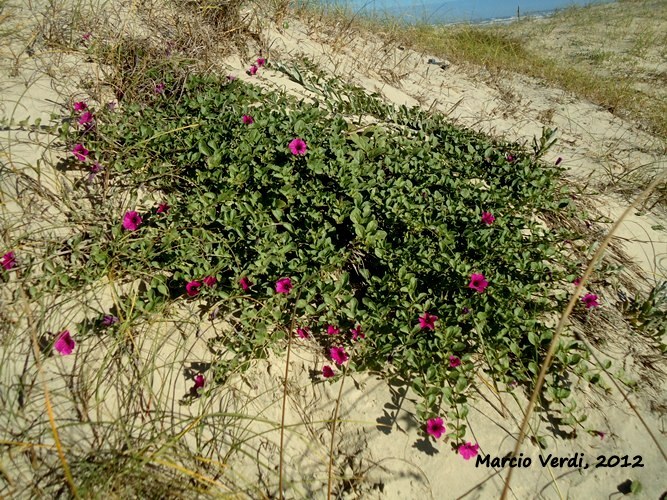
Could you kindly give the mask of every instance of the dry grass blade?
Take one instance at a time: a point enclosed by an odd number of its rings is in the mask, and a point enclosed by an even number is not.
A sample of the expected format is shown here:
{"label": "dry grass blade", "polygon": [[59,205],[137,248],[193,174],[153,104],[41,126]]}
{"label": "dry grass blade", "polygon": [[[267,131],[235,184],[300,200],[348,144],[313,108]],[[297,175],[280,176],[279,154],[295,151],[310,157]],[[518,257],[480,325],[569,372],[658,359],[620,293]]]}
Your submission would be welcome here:
{"label": "dry grass blade", "polygon": [[289,329],[287,333],[288,341],[286,354],[284,378],[284,383],[282,399],[282,404],[280,430],[280,446],[279,469],[279,496],[282,500],[284,496],[283,491],[283,477],[284,455],[284,437],[286,410],[289,365],[292,341],[292,335],[296,322],[296,304],[300,297],[300,290],[297,295]]}
{"label": "dry grass blade", "polygon": [[332,474],[334,445],[336,426],[340,404],[342,398],[342,394],[345,378],[347,373],[347,369],[344,369],[341,381],[332,419],[332,424],[331,439],[329,455],[328,474],[327,495],[327,499],[330,500],[332,494],[333,478]]}
{"label": "dry grass blade", "polygon": [[[546,375],[556,350],[562,332],[566,322],[574,307],[585,284],[592,274],[596,263],[605,251],[612,237],[626,217],[650,195],[653,191],[667,176],[666,170],[660,176],[656,177],[653,181],[626,209],[616,221],[604,239],[589,263],[581,280],[560,319],[539,374],[537,381],[524,415],[519,434],[512,456],[517,457],[528,427],[529,421],[544,383]],[[629,404],[644,426],[667,463],[667,456],[655,437],[635,408],[623,393],[624,398]],[[509,468],[508,474],[505,481],[501,497],[503,500],[507,498],[509,491],[513,468]]]}
{"label": "dry grass blade", "polygon": [[43,376],[39,344],[35,327],[33,321],[33,317],[30,310],[28,299],[23,288],[20,288],[24,311],[28,320],[31,336],[33,351],[38,375],[42,380],[46,408],[52,433],[65,478],[71,493],[74,498],[79,498],[78,491],[74,482],[69,465],[65,456],[59,436],[54,414],[50,399],[50,393],[46,381]]}

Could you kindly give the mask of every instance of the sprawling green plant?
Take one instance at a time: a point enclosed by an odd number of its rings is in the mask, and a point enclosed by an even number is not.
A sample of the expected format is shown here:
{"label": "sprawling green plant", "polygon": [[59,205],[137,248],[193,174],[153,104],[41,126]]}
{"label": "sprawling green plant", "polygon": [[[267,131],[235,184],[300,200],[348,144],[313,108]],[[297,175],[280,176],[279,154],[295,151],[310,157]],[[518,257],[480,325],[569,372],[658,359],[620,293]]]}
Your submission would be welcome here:
{"label": "sprawling green plant", "polygon": [[[549,322],[567,300],[562,286],[574,279],[573,266],[561,243],[571,236],[544,223],[569,204],[559,180],[562,168],[544,164],[539,159],[551,142],[548,132],[530,153],[516,144],[499,144],[482,135],[453,127],[440,115],[388,105],[358,89],[315,79],[310,88],[326,98],[322,105],[305,103],[237,81],[192,75],[182,79],[159,73],[147,75],[147,81],[159,82],[140,99],[122,103],[121,110],[80,110],[62,128],[61,137],[76,156],[71,163],[94,170],[86,185],[94,200],[99,222],[71,246],[87,242],[91,252],[68,272],[74,284],[109,274],[143,279],[145,291],[133,308],[136,316],[157,311],[169,300],[203,300],[204,312],[231,326],[212,348],[221,355],[213,364],[218,381],[229,371],[281,344],[293,313],[297,316],[300,336],[314,336],[336,364],[348,363],[351,368],[376,370],[408,381],[422,399],[418,412],[423,420],[448,410],[455,439],[464,436],[465,399],[476,375],[486,371],[497,384],[532,383],[554,330]],[[576,341],[561,347],[549,381],[553,398],[564,399],[569,393],[567,367],[582,362]],[[132,206],[112,209],[102,201],[111,188],[136,193],[139,186],[154,194],[152,209],[135,196]],[[332,376],[336,371],[327,365],[323,375]]]}

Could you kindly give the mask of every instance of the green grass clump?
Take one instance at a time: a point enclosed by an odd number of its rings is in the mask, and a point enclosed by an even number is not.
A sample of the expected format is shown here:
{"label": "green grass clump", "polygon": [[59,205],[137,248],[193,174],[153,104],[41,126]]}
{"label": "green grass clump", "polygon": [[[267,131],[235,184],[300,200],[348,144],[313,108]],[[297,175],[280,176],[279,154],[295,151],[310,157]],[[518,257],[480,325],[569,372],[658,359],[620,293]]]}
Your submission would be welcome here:
{"label": "green grass clump", "polygon": [[[212,377],[222,383],[227,373],[280,346],[294,314],[300,327],[308,327],[327,357],[331,347],[346,347],[351,368],[376,370],[407,381],[422,398],[418,411],[421,418],[447,413],[456,439],[464,436],[465,401],[478,373],[486,372],[496,383],[531,385],[554,331],[550,321],[564,306],[576,263],[565,251],[564,240],[573,236],[544,224],[570,205],[559,179],[562,169],[539,161],[550,142],[547,135],[530,151],[449,125],[441,116],[389,105],[356,89],[297,70],[290,74],[327,99],[311,104],[243,83],[213,76],[174,77],[172,72],[148,72],[146,81],[158,83],[115,111],[92,109],[96,126],[86,129],[70,121],[61,128],[61,138],[69,149],[79,142],[91,151],[87,164],[97,161],[104,171],[84,183],[93,202],[95,223],[69,245],[87,247],[90,251],[51,262],[70,282],[51,284],[56,288],[78,287],[109,275],[144,283],[132,309],[135,319],[162,312],[174,300],[200,300],[202,317],[209,315],[227,326],[211,348],[221,356],[213,360]],[[562,400],[569,395],[569,366],[583,372],[581,351],[575,341],[561,347],[549,379],[548,399]],[[132,200],[126,207],[113,207],[104,200],[113,191],[131,193]],[[138,211],[143,221],[134,232],[121,227],[126,211]],[[217,284],[201,287],[195,299],[186,294],[186,284],[215,276]],[[468,287],[472,273],[483,273],[490,285],[482,294]],[[420,328],[418,319],[425,311],[438,316],[434,330]],[[307,142],[306,155],[294,155],[288,145],[296,137]],[[295,287],[289,294],[276,293],[275,283],[288,276]],[[366,338],[354,341],[348,332],[359,324]],[[491,212],[497,220],[489,226],[481,222],[482,212]],[[246,292],[238,284],[243,276],[253,284]],[[327,325],[336,325],[342,333],[327,336]],[[87,169],[87,165],[73,158],[69,167]],[[461,366],[450,367],[450,355],[461,359]],[[158,203],[168,203],[168,211],[157,212]],[[242,115],[253,116],[253,124],[242,123]]]}
{"label": "green grass clump", "polygon": [[[642,98],[641,103],[647,102],[637,92],[631,85],[632,81],[629,77],[617,74],[612,78],[591,74],[574,65],[565,65],[557,61],[527,49],[524,42],[520,38],[482,28],[471,26],[444,29],[435,27],[426,26],[417,28],[416,40],[419,47],[430,47],[434,53],[442,53],[454,62],[479,64],[495,72],[510,71],[542,79],[601,105],[612,111],[640,112],[642,107],[637,105],[638,98]],[[658,132],[664,131],[664,123],[659,115],[651,119],[650,125]]]}

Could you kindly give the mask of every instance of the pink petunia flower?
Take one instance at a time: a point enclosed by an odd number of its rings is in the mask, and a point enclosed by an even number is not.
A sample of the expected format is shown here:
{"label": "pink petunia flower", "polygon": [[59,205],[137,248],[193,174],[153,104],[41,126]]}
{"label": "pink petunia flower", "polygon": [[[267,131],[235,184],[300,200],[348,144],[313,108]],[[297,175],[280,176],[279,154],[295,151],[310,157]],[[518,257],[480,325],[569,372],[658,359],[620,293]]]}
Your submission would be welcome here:
{"label": "pink petunia flower", "polygon": [[3,255],[2,259],[0,260],[0,264],[4,269],[5,270],[9,270],[15,267],[16,267],[16,259],[15,254],[12,250]]}
{"label": "pink petunia flower", "polygon": [[335,375],[334,371],[331,366],[327,365],[324,365],[322,369],[322,373],[324,378],[330,378],[334,376]]}
{"label": "pink petunia flower", "polygon": [[461,365],[462,364],[461,360],[457,356],[451,355],[449,356],[450,368],[455,368]]}
{"label": "pink petunia flower", "polygon": [[89,41],[92,35],[92,33],[91,32],[87,32],[82,35],[82,40],[85,41]]}
{"label": "pink petunia flower", "polygon": [[239,284],[244,291],[246,291],[250,288],[252,284],[248,278],[247,277],[243,277],[239,280]]}
{"label": "pink petunia flower", "polygon": [[443,419],[438,417],[439,418],[432,418],[427,421],[426,430],[428,434],[432,436],[436,439],[438,439],[446,432],[446,428],[443,423]]}
{"label": "pink petunia flower", "polygon": [[86,161],[90,151],[86,149],[83,145],[84,144],[76,144],[71,151],[78,160],[82,161]]}
{"label": "pink petunia flower", "polygon": [[254,64],[250,66],[248,70],[248,74],[252,76],[255,76],[258,70],[258,69],[257,65]]}
{"label": "pink petunia flower", "polygon": [[365,334],[362,332],[361,325],[357,325],[357,326],[349,331],[352,333],[352,339],[356,341],[356,340],[365,338]]}
{"label": "pink petunia flower", "polygon": [[205,384],[206,381],[204,376],[202,375],[204,374],[197,374],[194,378],[194,386],[193,388],[195,392],[196,392],[203,388]]}
{"label": "pink petunia flower", "polygon": [[293,286],[290,278],[281,278],[276,282],[275,289],[277,293],[288,294],[291,292]]}
{"label": "pink petunia flower", "polygon": [[154,93],[159,94],[165,93],[164,92],[166,87],[164,83],[160,83],[154,86]]}
{"label": "pink petunia flower", "polygon": [[302,339],[306,339],[309,338],[309,328],[307,327],[298,327],[296,331],[297,335]]}
{"label": "pink petunia flower", "polygon": [[589,293],[580,299],[584,302],[584,303],[588,309],[592,308],[599,307],[598,296],[594,294]]}
{"label": "pink petunia flower", "polygon": [[248,115],[244,115],[243,114],[242,119],[243,124],[248,125],[253,124],[254,122],[254,120],[252,116]]}
{"label": "pink petunia flower", "polygon": [[482,215],[481,219],[483,223],[487,225],[491,225],[495,220],[495,217],[489,212],[484,211]]}
{"label": "pink petunia flower", "polygon": [[204,284],[208,287],[212,287],[217,283],[217,279],[213,276],[207,276],[202,280]]}
{"label": "pink petunia flower", "polygon": [[78,112],[85,111],[87,108],[88,107],[86,103],[82,101],[78,102],[74,102],[73,107],[74,111]]}
{"label": "pink petunia flower", "polygon": [[473,445],[469,442],[459,446],[458,451],[461,456],[466,460],[468,460],[473,457],[474,457],[478,454],[479,446],[478,444]]}
{"label": "pink petunia flower", "polygon": [[476,290],[478,293],[482,293],[488,285],[488,283],[485,278],[484,274],[479,274],[473,273],[470,279],[469,288]]}
{"label": "pink petunia flower", "polygon": [[576,287],[578,287],[580,284],[582,279],[580,276],[573,281],[573,285]]}
{"label": "pink petunia flower", "polygon": [[349,359],[349,355],[345,351],[344,347],[332,347],[330,350],[330,354],[331,358],[337,365],[341,365]]}
{"label": "pink petunia flower", "polygon": [[84,125],[92,123],[94,119],[94,115],[88,111],[85,111],[80,117],[78,121],[79,125]]}
{"label": "pink petunia flower", "polygon": [[327,327],[327,334],[330,335],[336,335],[341,331],[336,326],[329,324]]}
{"label": "pink petunia flower", "polygon": [[74,340],[72,339],[69,331],[65,330],[59,334],[57,338],[54,343],[54,349],[61,355],[70,355],[73,351],[76,344]]}
{"label": "pink petunia flower", "polygon": [[428,312],[424,312],[423,315],[418,318],[421,329],[427,328],[426,329],[434,330],[435,326],[434,324],[438,317],[434,315],[429,314]]}
{"label": "pink petunia flower", "polygon": [[194,280],[189,282],[188,282],[186,286],[186,291],[188,295],[188,296],[192,297],[197,295],[200,291],[202,284],[201,282]]}
{"label": "pink petunia flower", "polygon": [[124,229],[131,231],[135,231],[142,223],[142,219],[138,212],[134,211],[128,211],[124,216],[122,225]]}
{"label": "pink petunia flower", "polygon": [[170,207],[166,202],[161,202],[156,210],[156,213],[166,213],[169,211]]}
{"label": "pink petunia flower", "polygon": [[256,63],[258,67],[262,67],[265,65],[266,61],[266,59],[261,57],[256,60]]}
{"label": "pink petunia flower", "polygon": [[289,148],[293,155],[305,155],[307,150],[307,146],[305,142],[300,138],[294,138],[289,144]]}

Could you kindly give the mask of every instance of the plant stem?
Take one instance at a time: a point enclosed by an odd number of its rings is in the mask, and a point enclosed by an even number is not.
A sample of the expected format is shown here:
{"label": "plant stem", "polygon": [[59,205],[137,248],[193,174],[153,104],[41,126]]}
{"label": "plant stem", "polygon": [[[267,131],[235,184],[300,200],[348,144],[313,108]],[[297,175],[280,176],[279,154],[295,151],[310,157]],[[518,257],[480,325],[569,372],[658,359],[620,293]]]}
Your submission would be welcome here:
{"label": "plant stem", "polygon": [[279,498],[284,499],[283,488],[283,476],[284,454],[284,440],[285,418],[286,410],[287,388],[289,369],[289,364],[291,351],[292,333],[294,330],[296,318],[296,304],[300,297],[301,292],[299,291],[296,298],[288,333],[288,340],[285,366],[283,394],[282,399],[281,423],[280,428],[280,447],[279,470]]}
{"label": "plant stem", "polygon": [[[333,457],[333,452],[337,419],[345,379],[347,372],[347,368],[343,366],[343,373],[334,411],[332,423],[332,433],[330,447],[328,471],[327,499],[330,500],[332,491],[332,479]],[[352,353],[350,353],[350,358],[352,357]]]}

